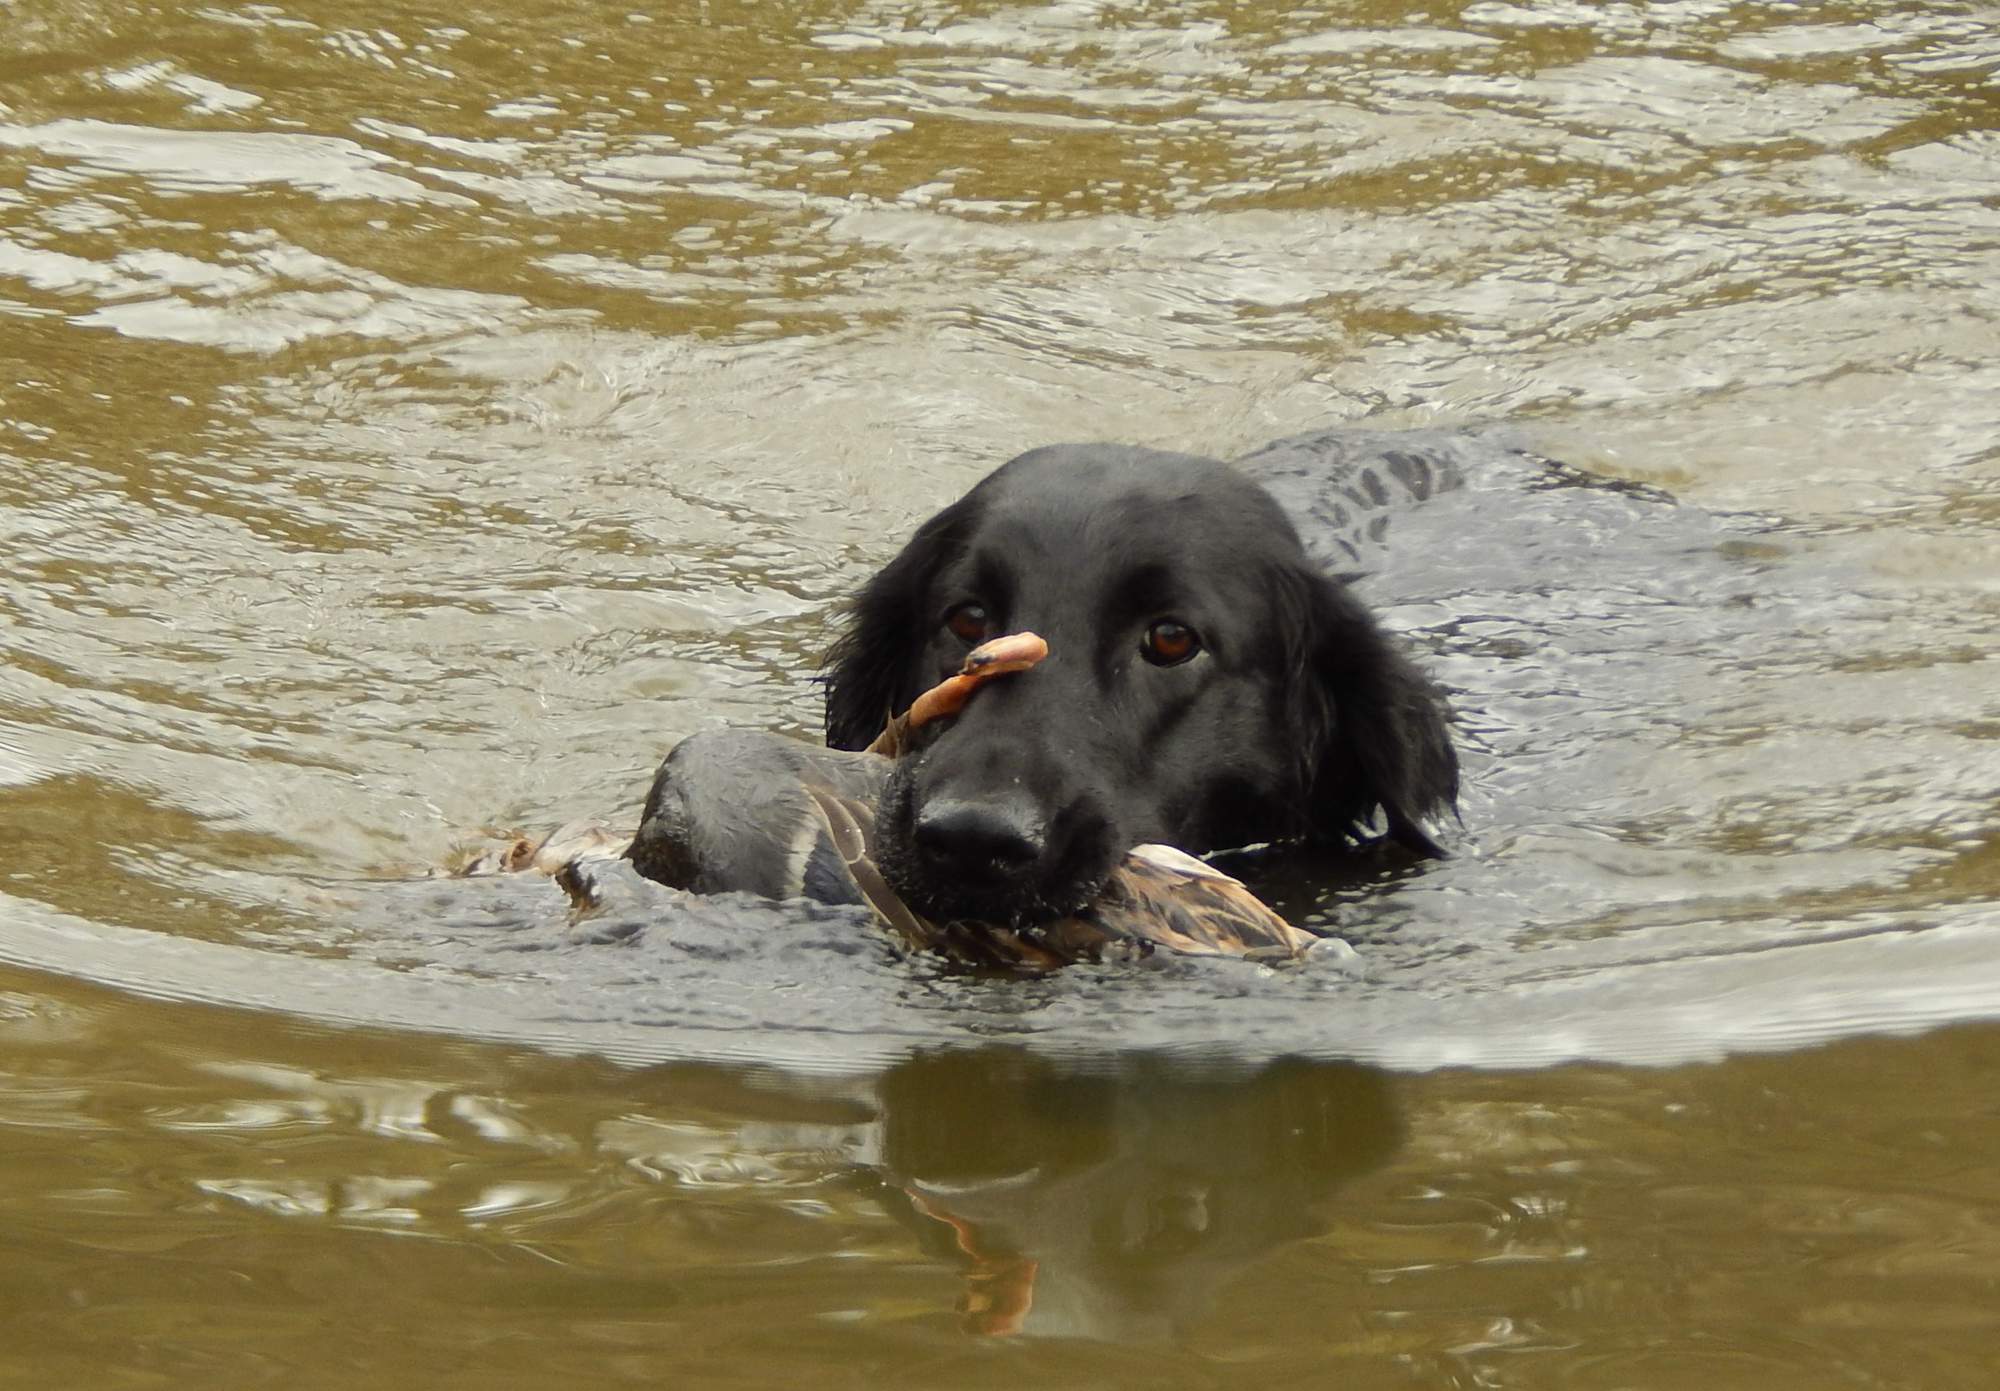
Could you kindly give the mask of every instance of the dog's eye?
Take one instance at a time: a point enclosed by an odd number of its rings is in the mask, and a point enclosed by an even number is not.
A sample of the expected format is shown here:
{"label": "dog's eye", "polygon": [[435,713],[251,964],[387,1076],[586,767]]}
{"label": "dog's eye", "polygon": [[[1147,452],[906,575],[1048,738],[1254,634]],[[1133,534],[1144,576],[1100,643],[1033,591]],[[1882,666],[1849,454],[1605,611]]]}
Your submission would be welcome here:
{"label": "dog's eye", "polygon": [[984,606],[975,602],[969,602],[957,606],[946,615],[945,624],[954,635],[969,645],[976,645],[994,636],[991,616]]}
{"label": "dog's eye", "polygon": [[1152,624],[1145,633],[1141,645],[1141,653],[1147,661],[1160,666],[1172,666],[1188,661],[1201,650],[1200,638],[1192,628],[1175,620],[1163,619]]}

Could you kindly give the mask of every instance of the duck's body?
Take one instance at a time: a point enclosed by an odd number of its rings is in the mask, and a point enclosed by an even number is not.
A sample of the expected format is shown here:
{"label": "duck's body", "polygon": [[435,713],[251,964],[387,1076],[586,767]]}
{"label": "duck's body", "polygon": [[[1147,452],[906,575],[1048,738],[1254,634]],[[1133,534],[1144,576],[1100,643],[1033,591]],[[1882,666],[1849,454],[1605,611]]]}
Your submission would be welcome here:
{"label": "duck's body", "polygon": [[686,738],[672,750],[656,776],[637,833],[628,840],[596,823],[572,823],[540,841],[522,836],[475,857],[456,871],[465,876],[538,870],[562,884],[579,913],[590,913],[616,892],[615,862],[623,858],[643,877],[669,887],[699,893],[747,892],[774,899],[803,898],[823,903],[867,905],[912,948],[937,951],[971,965],[1040,970],[1125,951],[1278,958],[1294,957],[1318,939],[1286,922],[1235,879],[1170,846],[1145,844],[1132,850],[1083,910],[1046,922],[1015,924],[927,918],[913,910],[886,882],[877,863],[875,810],[896,759],[920,744],[924,728],[957,712],[982,683],[1035,665],[1048,650],[1033,634],[1015,634],[975,648],[962,672],[926,692],[865,751],[832,750],[757,732],[711,731]]}
{"label": "duck's body", "polygon": [[982,683],[1035,665],[1048,650],[1033,634],[1014,634],[975,648],[962,672],[927,692],[864,753],[822,749],[764,734],[717,730],[683,740],[661,767],[627,856],[641,875],[695,892],[748,891],[775,898],[802,897],[822,902],[867,904],[910,945],[980,964],[1043,968],[1123,950],[1290,957],[1318,940],[1281,919],[1238,881],[1171,847],[1151,845],[1132,850],[1090,903],[1074,914],[1032,925],[931,919],[916,913],[885,881],[876,860],[875,809],[895,758],[911,750],[925,726],[954,714]]}
{"label": "duck's body", "polygon": [[[1264,957],[1293,957],[1318,939],[1284,921],[1238,881],[1171,847],[1151,845],[1132,850],[1090,904],[1078,913],[1043,923],[1019,925],[930,919],[912,910],[886,883],[876,862],[875,806],[893,761],[883,754],[827,750],[766,734],[719,730],[684,739],[663,766],[626,855],[638,873],[663,884],[696,892],[748,891],[767,897],[867,905],[910,946],[974,964],[1039,969],[1127,950]],[[532,862],[566,858],[559,846],[520,857]]]}

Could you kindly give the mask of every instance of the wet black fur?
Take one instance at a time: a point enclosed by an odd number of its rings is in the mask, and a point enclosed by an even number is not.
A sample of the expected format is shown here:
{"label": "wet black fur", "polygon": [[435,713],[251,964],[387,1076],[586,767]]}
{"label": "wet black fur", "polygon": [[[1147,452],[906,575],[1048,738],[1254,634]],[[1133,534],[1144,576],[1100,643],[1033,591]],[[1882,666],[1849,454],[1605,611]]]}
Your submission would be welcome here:
{"label": "wet black fur", "polygon": [[[1418,823],[1452,808],[1459,778],[1441,697],[1344,585],[1313,567],[1283,511],[1259,485],[1216,460],[1097,444],[1039,449],[1011,461],[928,521],[860,594],[825,675],[828,744],[860,749],[921,691],[958,668],[967,646],[945,623],[957,606],[976,601],[992,614],[992,632],[1038,631],[1052,648],[1041,667],[992,682],[889,780],[878,819],[884,874],[917,909],[937,916],[1032,921],[1080,908],[1131,845],[1159,840],[1196,852],[1281,840],[1360,841],[1375,827],[1421,854],[1441,853]],[[985,806],[1029,836],[1035,851],[1028,862],[941,862],[919,847],[913,831],[926,806]],[[1153,666],[1140,654],[1145,631],[1163,617],[1194,627],[1203,649],[1182,666]]]}

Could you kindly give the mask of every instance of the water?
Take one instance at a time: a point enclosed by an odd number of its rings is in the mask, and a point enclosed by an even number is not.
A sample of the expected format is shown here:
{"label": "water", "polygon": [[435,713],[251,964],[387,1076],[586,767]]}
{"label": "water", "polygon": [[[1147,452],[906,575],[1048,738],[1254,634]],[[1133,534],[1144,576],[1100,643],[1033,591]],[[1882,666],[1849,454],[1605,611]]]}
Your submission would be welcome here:
{"label": "water", "polygon": [[[1365,1386],[1985,1385],[1993,1356],[1995,1069],[2000,1009],[2000,502],[2000,27],[1978,6],[969,6],[432,13],[342,2],[300,8],[14,7],[0,21],[0,820],[14,848],[0,895],[0,1090],[10,1378],[40,1382],[658,1379],[1174,1385],[1338,1378]],[[419,878],[484,829],[631,816],[665,747],[718,723],[813,734],[812,672],[848,592],[923,515],[1020,448],[1090,437],[1231,455],[1337,421],[1383,429],[1498,422],[1541,453],[1642,491],[1557,487],[1493,449],[1468,492],[1399,517],[1364,586],[1454,693],[1470,784],[1452,861],[1385,882],[1293,885],[1286,906],[1356,948],[1288,971],[1183,961],[993,983],[899,958],[851,917],[714,902],[623,936],[567,933],[545,886]]]}

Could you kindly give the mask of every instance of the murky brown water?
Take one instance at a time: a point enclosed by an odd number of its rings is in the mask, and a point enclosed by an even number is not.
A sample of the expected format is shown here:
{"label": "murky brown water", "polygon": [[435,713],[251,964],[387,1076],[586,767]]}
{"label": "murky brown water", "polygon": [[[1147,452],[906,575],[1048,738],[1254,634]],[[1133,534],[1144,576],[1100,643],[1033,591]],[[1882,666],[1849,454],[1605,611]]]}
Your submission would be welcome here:
{"label": "murky brown water", "polygon": [[[610,7],[71,6],[28,0],[0,11],[0,829],[0,1381],[74,1385],[678,1382],[897,1385],[1986,1388],[2000,1356],[2000,717],[2000,18],[1976,4],[930,5]],[[1293,907],[1358,951],[1290,973],[1177,964],[1011,984],[958,980],[893,956],[848,919],[720,906],[620,943],[570,940],[521,886],[406,882],[480,827],[628,814],[673,739],[718,722],[812,734],[812,671],[839,598],[928,510],[1022,447],[1102,437],[1230,455],[1339,420],[1386,428],[1498,420],[1595,473],[1666,487],[1681,503],[1483,476],[1471,494],[1399,521],[1369,591],[1456,692],[1472,776],[1458,858],[1407,881],[1299,889]]]}

